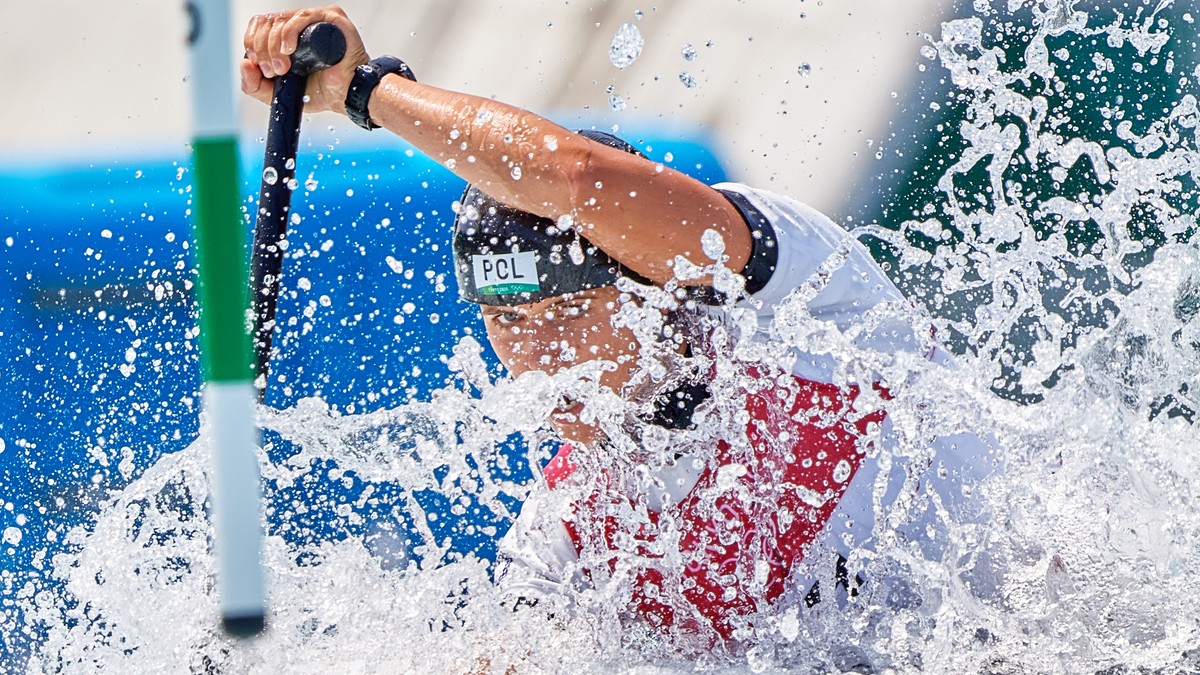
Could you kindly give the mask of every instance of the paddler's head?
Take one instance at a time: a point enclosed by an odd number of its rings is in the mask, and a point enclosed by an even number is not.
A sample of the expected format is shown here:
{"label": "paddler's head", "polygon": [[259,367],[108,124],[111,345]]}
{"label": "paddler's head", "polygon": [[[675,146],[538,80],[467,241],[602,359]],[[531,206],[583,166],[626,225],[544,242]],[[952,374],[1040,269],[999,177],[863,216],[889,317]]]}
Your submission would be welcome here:
{"label": "paddler's head", "polygon": [[[619,310],[622,294],[614,285],[621,276],[642,280],[570,228],[561,228],[552,220],[507,207],[472,186],[464,192],[454,224],[453,248],[460,298],[480,305],[488,339],[505,367],[515,376],[531,370],[552,373],[591,360],[605,360],[614,366],[601,376],[601,384],[620,394],[636,368],[640,345],[630,329],[613,327],[612,317]],[[580,402],[565,400],[552,416],[553,424],[563,437],[586,444],[595,439],[596,429],[579,422]],[[579,132],[591,139],[636,153],[634,147],[603,132]]]}

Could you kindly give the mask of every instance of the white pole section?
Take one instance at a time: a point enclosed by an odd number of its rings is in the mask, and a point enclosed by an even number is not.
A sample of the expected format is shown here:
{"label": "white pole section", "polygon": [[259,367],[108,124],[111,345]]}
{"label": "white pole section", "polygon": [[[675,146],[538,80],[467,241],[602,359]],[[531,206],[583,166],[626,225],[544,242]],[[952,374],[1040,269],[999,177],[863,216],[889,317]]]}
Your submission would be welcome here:
{"label": "white pole section", "polygon": [[260,633],[265,627],[265,598],[262,562],[262,515],[261,472],[255,455],[260,439],[254,420],[257,393],[252,382],[251,343],[246,320],[249,307],[246,231],[240,196],[230,17],[227,0],[189,0],[186,5],[191,23],[189,34],[193,112],[193,203],[199,277],[200,348],[204,377],[203,404],[212,451],[212,503],[218,564],[218,589],[224,629],[231,635],[248,636]]}

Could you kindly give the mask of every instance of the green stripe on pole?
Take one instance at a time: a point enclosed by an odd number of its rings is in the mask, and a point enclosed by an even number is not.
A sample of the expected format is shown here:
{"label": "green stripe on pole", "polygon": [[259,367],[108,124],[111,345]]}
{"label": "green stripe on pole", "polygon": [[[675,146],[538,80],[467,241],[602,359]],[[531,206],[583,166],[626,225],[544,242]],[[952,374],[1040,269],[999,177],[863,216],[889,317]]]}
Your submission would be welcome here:
{"label": "green stripe on pole", "polygon": [[205,382],[250,381],[253,376],[251,341],[246,322],[249,300],[247,282],[245,227],[239,196],[237,144],[235,139],[196,139],[193,158],[195,175],[194,207],[197,225],[197,263],[199,270],[200,343]]}
{"label": "green stripe on pole", "polygon": [[200,348],[205,382],[203,397],[208,426],[202,433],[211,441],[212,477],[212,510],[222,624],[227,634],[246,638],[262,631],[265,624],[265,582],[262,564],[262,516],[261,473],[256,453],[259,437],[254,418],[256,393],[253,387],[252,344],[247,318],[249,302],[246,235],[247,229],[242,207],[234,94],[234,49],[228,0],[185,0],[191,23],[189,38],[193,108],[193,218],[197,247],[195,254],[199,277]]}

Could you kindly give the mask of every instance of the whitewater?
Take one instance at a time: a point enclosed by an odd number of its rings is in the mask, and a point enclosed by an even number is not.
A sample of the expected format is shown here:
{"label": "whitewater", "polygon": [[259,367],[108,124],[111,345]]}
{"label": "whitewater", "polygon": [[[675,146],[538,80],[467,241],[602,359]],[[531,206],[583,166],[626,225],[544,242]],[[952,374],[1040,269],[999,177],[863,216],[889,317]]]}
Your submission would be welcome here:
{"label": "whitewater", "polygon": [[[946,86],[922,105],[962,109],[963,123],[940,128],[930,142],[944,149],[930,179],[932,197],[895,227],[861,223],[849,232],[890,262],[884,268],[916,306],[894,310],[929,317],[958,360],[954,369],[871,353],[808,315],[802,288],[778,313],[769,345],[733,344],[717,363],[776,363],[792,346],[833,356],[850,371],[883,368],[889,380],[905,383],[886,404],[899,443],[877,451],[920,467],[930,436],[960,429],[993,436],[1003,451],[1005,471],[969,488],[993,515],[986,523],[960,522],[941,511],[949,544],[939,559],[928,560],[896,534],[927,498],[915,480],[897,510],[875,520],[877,547],[860,561],[883,584],[868,584],[854,601],[810,606],[789,594],[730,645],[698,645],[644,631],[615,610],[620,588],[590,587],[576,601],[589,610],[566,616],[502,608],[487,559],[450,550],[441,518],[472,517],[478,538],[499,537],[541,480],[512,478],[513,447],[530,468],[545,463],[552,439],[544,421],[564,392],[595,402],[596,414],[621,417],[620,404],[595,387],[587,368],[506,380],[486,363],[482,345],[469,335],[443,350],[454,378],[396,408],[357,414],[309,397],[290,407],[258,409],[269,442],[260,452],[271,522],[264,552],[270,598],[269,632],[251,641],[233,641],[219,632],[208,501],[210,436],[205,426],[187,449],[165,455],[119,492],[40,563],[55,582],[16,593],[22,611],[0,631],[36,631],[38,646],[13,672],[194,672],[201,673],[412,672],[717,672],[1200,672],[1200,447],[1200,241],[1196,234],[1200,148],[1194,15],[1165,0],[1156,5],[978,0],[929,39],[919,56]],[[1168,104],[1154,105],[1105,79],[1128,67],[1141,79],[1156,73],[1177,86]],[[354,499],[298,495],[319,479],[353,488]],[[306,525],[323,508],[348,525],[333,532]],[[889,594],[899,583],[921,601],[898,603]],[[647,438],[649,458],[667,451],[668,439]],[[637,485],[637,466],[612,465]],[[1105,52],[1128,57],[1117,66]]]}

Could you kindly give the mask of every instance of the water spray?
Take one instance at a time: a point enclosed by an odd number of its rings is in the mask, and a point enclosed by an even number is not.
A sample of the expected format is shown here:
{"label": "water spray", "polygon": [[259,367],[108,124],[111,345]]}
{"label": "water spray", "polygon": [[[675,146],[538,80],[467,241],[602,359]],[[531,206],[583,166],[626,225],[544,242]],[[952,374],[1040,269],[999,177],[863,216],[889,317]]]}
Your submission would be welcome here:
{"label": "water spray", "polygon": [[238,185],[237,124],[229,75],[232,71],[228,4],[223,0],[199,0],[186,5],[191,24],[188,36],[193,84],[195,199],[201,350],[205,385],[203,396],[213,446],[212,505],[218,563],[218,586],[223,628],[231,635],[245,637],[261,633],[265,627],[265,597],[262,564],[262,521],[261,474],[255,456],[260,437],[254,421],[254,372],[265,375],[285,230],[306,79],[310,73],[340,61],[346,48],[343,34],[330,24],[314,24],[301,36],[291,72],[277,80],[270,122],[254,254],[255,336],[260,336],[257,369],[251,370],[249,335],[245,331],[246,287],[244,232]]}
{"label": "water spray", "polygon": [[269,369],[274,322],[291,194],[295,186],[294,174],[306,83],[309,75],[338,63],[344,56],[346,48],[345,36],[334,24],[322,22],[311,25],[301,33],[288,72],[275,80],[265,152],[253,248],[251,288],[253,296],[256,367],[260,401],[265,400],[266,380]]}

